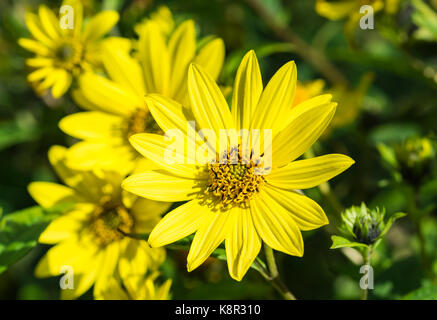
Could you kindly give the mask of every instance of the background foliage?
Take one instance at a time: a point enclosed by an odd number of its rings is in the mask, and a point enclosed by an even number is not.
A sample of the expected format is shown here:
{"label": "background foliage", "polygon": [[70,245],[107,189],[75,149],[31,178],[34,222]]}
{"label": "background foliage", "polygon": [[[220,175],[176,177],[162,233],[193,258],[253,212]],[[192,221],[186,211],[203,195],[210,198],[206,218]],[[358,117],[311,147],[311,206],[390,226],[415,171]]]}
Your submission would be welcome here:
{"label": "background foliage", "polygon": [[[86,10],[91,13],[104,9],[117,9],[122,19],[112,34],[133,37],[133,25],[162,3],[168,5],[178,21],[191,17],[196,21],[199,35],[215,34],[225,40],[227,54],[226,63],[220,79],[222,84],[231,85],[240,59],[250,49],[256,49],[265,83],[280,66],[292,58],[297,62],[299,82],[325,79],[326,91],[334,93],[339,105],[335,121],[336,125],[314,148],[315,153],[344,153],[354,158],[357,164],[331,182],[331,193],[323,193],[317,188],[309,190],[309,195],[323,206],[331,222],[330,226],[304,233],[305,255],[301,258],[278,254],[278,262],[283,280],[299,299],[354,299],[360,297],[359,280],[360,255],[352,249],[331,250],[331,235],[336,233],[341,209],[364,202],[370,207],[384,206],[388,215],[401,211],[408,213],[394,225],[374,254],[375,289],[369,293],[372,299],[437,299],[436,277],[437,273],[437,185],[435,160],[417,187],[402,178],[377,149],[383,143],[389,147],[410,137],[429,137],[434,145],[437,114],[437,1],[404,1],[395,15],[376,14],[375,30],[356,30],[353,43],[344,35],[342,21],[331,21],[316,14],[313,1],[271,0],[257,1],[245,0],[192,0],[188,1],[118,0],[95,1],[83,0]],[[48,248],[41,245],[35,246],[38,235],[54,212],[44,212],[36,207],[20,211],[35,205],[26,190],[28,183],[38,180],[57,181],[47,159],[47,149],[54,144],[70,146],[75,141],[58,130],[57,123],[65,115],[79,110],[68,97],[58,101],[38,98],[26,82],[27,71],[23,61],[29,54],[17,45],[17,38],[28,35],[24,22],[24,14],[29,9],[35,11],[42,1],[2,0],[0,4],[0,207],[3,213],[0,223],[0,299],[59,299],[58,279],[36,279],[33,274],[34,265]],[[225,262],[211,258],[204,266],[189,274],[185,270],[186,251],[167,250],[169,257],[163,267],[164,276],[173,278],[173,298],[198,299],[267,299],[279,297],[256,271],[250,270],[241,284],[228,277]],[[334,73],[324,66],[317,66],[311,56],[315,52],[336,67]],[[61,1],[43,1],[55,9]]]}

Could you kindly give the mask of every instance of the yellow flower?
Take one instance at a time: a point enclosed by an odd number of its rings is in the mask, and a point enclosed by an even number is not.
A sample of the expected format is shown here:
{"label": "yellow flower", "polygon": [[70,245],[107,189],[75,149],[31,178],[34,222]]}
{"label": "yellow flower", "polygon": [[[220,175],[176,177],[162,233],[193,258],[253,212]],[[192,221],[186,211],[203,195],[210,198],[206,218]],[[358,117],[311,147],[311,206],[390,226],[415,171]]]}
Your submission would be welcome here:
{"label": "yellow flower", "polygon": [[149,19],[138,28],[140,33],[138,45],[137,59],[129,56],[125,50],[119,50],[113,46],[105,44],[105,54],[102,59],[108,78],[92,73],[87,73],[79,78],[79,90],[74,93],[75,100],[84,108],[94,110],[73,114],[62,119],[59,125],[62,130],[73,137],[84,140],[72,146],[68,153],[68,164],[76,168],[87,169],[97,165],[105,167],[116,165],[125,168],[128,173],[134,166],[139,155],[129,144],[128,139],[132,134],[144,132],[160,133],[160,129],[150,115],[144,100],[145,93],[160,93],[185,104],[188,99],[186,76],[189,63],[194,62],[199,63],[217,78],[220,72],[224,58],[224,45],[222,39],[215,39],[196,49],[195,29],[193,20],[184,21],[169,37],[166,36],[167,28],[161,29],[161,24],[154,20]]}
{"label": "yellow flower", "polygon": [[126,234],[138,234],[148,233],[159,220],[161,214],[169,208],[169,203],[160,202],[139,198],[121,189],[122,175],[115,171],[106,171],[98,170],[86,172],[75,171],[67,167],[64,163],[66,148],[54,145],[49,152],[49,160],[59,176],[67,186],[49,182],[34,182],[29,185],[29,193],[41,206],[47,208],[64,203],[74,204],[73,208],[61,216],[53,220],[39,238],[40,243],[56,245],[39,261],[35,272],[38,277],[56,276],[60,274],[62,266],[72,266],[74,274],[74,289],[62,290],[61,295],[63,299],[76,298],[84,293],[94,284],[95,295],[105,289],[110,278],[117,274],[122,278],[133,275],[145,275],[148,269],[155,270],[165,257],[165,251],[150,248],[147,242],[127,237]]}
{"label": "yellow flower", "polygon": [[114,279],[110,280],[107,290],[101,292],[97,299],[110,300],[168,300],[170,297],[169,291],[172,283],[170,279],[166,281],[160,286],[156,286],[156,279],[160,274],[156,272],[147,277],[129,277],[123,281],[123,285]]}
{"label": "yellow flower", "polygon": [[324,81],[320,79],[309,82],[305,83],[303,83],[298,81],[297,84],[293,103],[293,107],[309,99],[321,94],[323,89],[325,85]]}
{"label": "yellow flower", "polygon": [[71,13],[74,18],[72,28],[61,28],[60,21],[52,11],[45,5],[39,6],[38,15],[28,12],[25,19],[27,26],[34,39],[22,38],[17,42],[24,48],[34,53],[35,57],[26,60],[26,64],[34,70],[28,77],[28,81],[32,83],[39,94],[50,88],[53,97],[59,98],[67,91],[71,84],[73,76],[98,63],[100,52],[100,43],[103,36],[108,33],[117,22],[119,17],[117,11],[104,11],[94,16],[86,26],[82,28],[83,8],[80,1],[72,0],[65,0],[62,5],[68,5],[73,9]]}
{"label": "yellow flower", "polygon": [[337,20],[346,19],[348,20],[345,25],[345,33],[350,38],[357,27],[362,16],[359,9],[364,5],[371,5],[374,13],[375,13],[384,9],[389,14],[393,14],[398,10],[399,0],[341,0],[337,1],[317,0],[315,8],[317,13],[322,16],[331,20]]}
{"label": "yellow flower", "polygon": [[[202,67],[193,63],[189,69],[188,80],[192,117],[188,116],[180,104],[161,95],[149,95],[146,99],[151,112],[163,131],[178,129],[184,134],[184,143],[169,140],[160,135],[143,133],[132,136],[129,141],[143,155],[161,166],[161,170],[151,170],[130,176],[123,182],[122,187],[135,194],[158,201],[189,201],[166,215],[151,232],[148,240],[151,247],[160,247],[181,239],[195,232],[187,260],[187,271],[195,270],[224,240],[229,272],[234,279],[241,280],[256,257],[263,242],[274,249],[296,256],[303,256],[303,243],[301,231],[314,229],[329,223],[321,206],[296,190],[311,188],[334,177],[355,162],[348,157],[337,153],[304,160],[297,160],[319,137],[334,115],[336,104],[331,102],[331,95],[322,95],[306,101],[292,108],[297,78],[295,63],[289,62],[279,69],[264,89],[256,55],[252,50],[246,54],[238,69],[234,86],[231,110],[214,80]],[[208,145],[191,130],[186,134],[188,120],[194,120],[197,129],[210,129],[214,132],[247,129],[253,134],[257,130],[272,130],[272,165],[268,174],[259,174],[260,158],[255,156],[253,148],[249,154],[251,159],[242,159],[242,138],[237,145],[232,145],[223,153],[233,159],[234,163],[201,163],[202,152],[214,148],[210,140]],[[184,160],[184,164],[173,164],[164,156],[169,152]],[[222,157],[222,153],[215,146],[213,160]],[[190,150],[196,148],[196,157]]]}

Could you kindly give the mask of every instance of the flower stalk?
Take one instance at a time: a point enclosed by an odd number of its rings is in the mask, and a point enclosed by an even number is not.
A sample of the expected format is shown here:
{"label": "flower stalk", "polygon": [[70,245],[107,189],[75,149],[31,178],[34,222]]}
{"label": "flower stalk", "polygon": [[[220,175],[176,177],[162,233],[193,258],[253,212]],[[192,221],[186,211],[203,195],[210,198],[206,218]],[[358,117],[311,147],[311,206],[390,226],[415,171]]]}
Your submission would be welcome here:
{"label": "flower stalk", "polygon": [[269,280],[274,288],[282,295],[284,299],[289,300],[296,300],[295,296],[291,292],[283,282],[280,278],[279,273],[277,266],[272,248],[265,244],[264,245],[264,250],[269,271]]}

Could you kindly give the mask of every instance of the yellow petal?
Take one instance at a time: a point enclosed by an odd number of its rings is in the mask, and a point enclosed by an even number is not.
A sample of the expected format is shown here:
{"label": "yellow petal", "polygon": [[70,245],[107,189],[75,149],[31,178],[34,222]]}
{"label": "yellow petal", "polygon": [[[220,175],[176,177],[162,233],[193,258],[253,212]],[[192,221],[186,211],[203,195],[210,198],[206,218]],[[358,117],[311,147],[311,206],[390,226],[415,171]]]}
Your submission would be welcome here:
{"label": "yellow petal", "polygon": [[172,203],[170,202],[166,202],[156,201],[144,198],[138,198],[133,204],[130,210],[134,218],[135,224],[134,226],[135,232],[141,234],[150,233],[152,230],[160,220],[162,214],[168,210]]}
{"label": "yellow petal", "polygon": [[[156,94],[151,94],[146,97],[146,103],[153,117],[160,127],[165,133],[169,133],[174,130],[178,130],[181,132],[188,133],[183,135],[186,144],[189,143],[194,147],[199,146],[204,143],[204,140],[200,138],[196,130],[188,121],[191,121],[193,117],[191,111],[184,107],[179,103],[162,95]],[[187,154],[187,156],[191,162],[189,163],[194,163],[196,156]]]}
{"label": "yellow petal", "polygon": [[170,295],[169,291],[172,283],[172,279],[169,279],[165,281],[163,285],[161,285],[156,294],[156,297],[154,297],[158,300],[165,300],[169,299]]}
{"label": "yellow petal", "polygon": [[[186,164],[189,163],[195,163],[195,155],[185,152],[185,148],[186,144],[182,136],[174,141],[168,140],[163,136],[160,135],[143,133],[144,134],[136,134],[131,136],[129,140],[131,144],[138,152],[164,169],[177,176],[195,179],[202,179],[207,178],[199,172],[202,168],[194,164]],[[172,150],[172,154],[166,154],[167,150]],[[175,161],[173,164],[171,160]]]}
{"label": "yellow petal", "polygon": [[53,60],[49,58],[28,58],[30,59],[26,59],[26,64],[29,66],[34,68],[49,67],[53,66]]}
{"label": "yellow petal", "polygon": [[225,46],[223,40],[218,38],[211,41],[204,46],[200,50],[197,54],[193,62],[202,66],[209,75],[215,80],[217,79],[221,71],[223,65],[225,54]]}
{"label": "yellow petal", "polygon": [[229,231],[228,222],[230,213],[217,210],[208,214],[200,227],[197,231],[192,241],[187,259],[187,270],[190,272],[200,266],[222,242]]}
{"label": "yellow petal", "polygon": [[243,209],[236,207],[230,212],[231,218],[229,231],[226,237],[225,246],[226,244],[226,254],[229,273],[235,280],[240,281],[243,277],[257,256],[261,248],[261,241],[253,223],[251,213],[249,209]]}
{"label": "yellow petal", "polygon": [[46,77],[50,74],[54,72],[55,69],[51,67],[44,67],[46,68],[41,68],[34,71],[27,76],[27,78],[29,82],[33,82],[38,81]]}
{"label": "yellow petal", "polygon": [[290,189],[305,189],[317,186],[341,173],[351,166],[355,162],[347,156],[339,154],[330,154],[309,159],[295,161],[285,166],[272,171],[272,172],[268,177],[268,183],[273,186],[289,190]]}
{"label": "yellow petal", "polygon": [[73,36],[77,38],[81,33],[82,32],[83,12],[83,6],[80,0],[64,0],[61,5],[68,5],[72,7],[74,16],[73,15],[74,22],[73,26],[73,30],[67,29],[63,30],[64,34],[73,34]]}
{"label": "yellow petal", "polygon": [[72,266],[75,273],[80,273],[88,271],[89,264],[94,258],[98,247],[92,245],[90,246],[88,241],[78,241],[78,238],[72,238],[51,248],[39,262],[35,270],[35,275],[38,277],[47,277],[60,275],[62,266]]}
{"label": "yellow petal", "polygon": [[355,11],[359,11],[360,5],[355,0],[337,1],[329,2],[325,0],[317,0],[315,8],[318,14],[331,20],[338,20],[343,18],[347,16]]}
{"label": "yellow petal", "polygon": [[[196,48],[196,40],[194,22],[193,20],[187,20],[180,25],[173,33],[169,41],[168,49],[170,57],[170,61],[172,64],[171,85],[170,94],[177,97],[179,90],[186,90],[186,86],[181,85],[186,81],[189,63],[191,62],[194,57]],[[186,96],[188,92],[184,92]]]}
{"label": "yellow petal", "polygon": [[48,89],[48,88],[53,86],[58,80],[62,80],[63,79],[65,70],[61,69],[52,69],[52,71],[48,73],[48,74],[45,78],[38,86],[39,89],[42,90]]}
{"label": "yellow petal", "polygon": [[66,161],[67,149],[60,146],[52,146],[49,151],[49,160],[58,175],[66,184],[74,189],[91,203],[98,203],[103,195],[107,194],[108,189],[115,193],[120,191],[120,186],[123,174],[122,170],[98,170],[92,171],[78,170],[66,165]]}
{"label": "yellow petal", "polygon": [[58,123],[61,130],[74,137],[81,139],[98,139],[111,138],[115,135],[117,136],[122,129],[123,118],[118,116],[96,111],[90,111],[88,112],[80,112],[66,116]]}
{"label": "yellow petal", "polygon": [[111,36],[104,39],[100,42],[98,43],[102,45],[101,49],[105,47],[102,46],[107,46],[115,48],[125,53],[129,53],[130,52],[132,48],[133,42],[131,39],[120,37],[115,36]]}
{"label": "yellow petal", "polygon": [[62,185],[50,182],[33,182],[28,185],[28,190],[33,199],[44,208],[49,208],[55,205],[60,203],[75,202],[79,200],[80,198],[73,189]]}
{"label": "yellow petal", "polygon": [[104,250],[104,255],[98,271],[97,278],[94,287],[94,294],[98,295],[99,292],[104,291],[106,287],[108,282],[113,278],[115,273],[117,264],[119,260],[120,252],[120,241],[115,241],[106,246]]}
{"label": "yellow petal", "polygon": [[42,4],[39,8],[39,17],[44,30],[48,36],[52,39],[57,40],[61,35],[61,31],[59,25],[59,21],[56,17],[56,16],[47,6],[43,5]]}
{"label": "yellow petal", "polygon": [[220,129],[235,129],[236,127],[233,123],[232,115],[231,114],[226,101],[222,93],[212,77],[204,71],[201,65],[191,64],[189,69],[188,80],[188,86],[192,110],[196,121],[196,125],[200,129],[212,129],[217,133],[217,137]]}
{"label": "yellow petal", "polygon": [[266,196],[269,202],[275,202],[283,208],[290,214],[300,230],[313,230],[329,223],[328,219],[322,208],[314,201],[307,197],[298,193],[291,191],[268,187],[266,187],[265,190]]}
{"label": "yellow petal", "polygon": [[61,300],[71,300],[76,299],[82,295],[89,290],[95,281],[98,271],[97,265],[99,264],[100,260],[100,254],[98,257],[93,259],[88,262],[88,269],[86,272],[78,274],[79,273],[74,273],[73,277],[74,281],[74,285],[72,289],[61,290]]}
{"label": "yellow petal", "polygon": [[153,247],[161,247],[181,239],[195,232],[201,226],[204,219],[209,213],[209,209],[205,206],[200,204],[198,199],[194,199],[182,205],[165,215],[162,219],[156,226],[151,233],[148,240],[149,244]]}
{"label": "yellow petal", "polygon": [[278,167],[285,165],[296,159],[309,149],[314,142],[319,138],[330,122],[335,112],[336,107],[336,103],[327,103],[323,104],[313,103],[313,101],[319,101],[316,97],[305,102],[293,108],[293,112],[290,122],[285,129],[278,134],[273,140],[272,154],[273,166]]}
{"label": "yellow petal", "polygon": [[[79,234],[86,224],[85,220],[89,217],[89,213],[96,208],[90,204],[86,206],[81,206],[81,210],[74,210],[69,212],[63,216],[59,217],[52,221],[40,236],[38,242],[46,244],[55,244]],[[86,208],[86,210],[82,209]]]}
{"label": "yellow petal", "polygon": [[[122,279],[126,279],[133,276],[145,276],[148,270],[153,270],[164,260],[165,256],[165,250],[158,248],[150,248],[146,241],[139,241],[132,239],[126,239],[125,246],[122,250],[120,258],[118,265],[119,272]],[[160,261],[155,261],[156,252],[160,252]]]}
{"label": "yellow petal", "polygon": [[49,49],[44,45],[34,40],[25,38],[21,38],[17,41],[19,45],[27,50],[31,51],[41,56],[46,56],[50,55],[50,49]]}
{"label": "yellow petal", "polygon": [[58,74],[57,79],[53,86],[51,91],[54,98],[60,98],[69,88],[71,84],[72,80],[72,75],[68,72],[65,70],[61,70]]}
{"label": "yellow petal", "polygon": [[134,59],[130,57],[127,51],[114,46],[114,42],[110,42],[103,46],[104,53],[102,55],[102,60],[106,70],[112,80],[113,80],[118,84],[124,86],[124,87],[140,97],[144,97],[146,92],[145,89],[144,80],[140,64]]}
{"label": "yellow petal", "polygon": [[83,41],[88,42],[95,41],[102,37],[110,31],[114,26],[117,22],[119,18],[118,12],[114,11],[108,11],[104,11],[97,14],[93,17],[85,27],[83,31],[82,36]]}
{"label": "yellow petal", "polygon": [[120,115],[128,116],[134,112],[139,107],[143,106],[144,102],[140,98],[116,83],[96,74],[88,73],[80,77],[79,80],[80,89],[84,97],[103,111]]}
{"label": "yellow petal", "polygon": [[255,52],[252,50],[246,54],[241,62],[235,79],[231,109],[235,124],[237,124],[240,129],[249,129],[251,119],[256,108],[263,89],[262,78]]}
{"label": "yellow petal", "polygon": [[253,221],[257,232],[264,242],[273,249],[295,256],[303,256],[303,241],[301,233],[296,223],[290,214],[275,201],[269,201],[269,198],[261,197],[265,195],[260,195],[260,197],[252,201],[250,205]]}
{"label": "yellow petal", "polygon": [[[134,168],[137,155],[134,150],[127,145],[118,145],[109,143],[108,140],[101,140],[97,141],[82,141],[75,144],[69,148],[66,156],[65,163],[69,168],[77,170],[90,170],[94,168],[99,168],[109,170],[115,170],[119,172],[129,173]],[[117,140],[114,137],[113,140]]]}
{"label": "yellow petal", "polygon": [[269,129],[273,130],[273,137],[283,128],[285,120],[283,115],[293,106],[294,94],[296,89],[297,73],[296,66],[294,61],[290,61],[280,68],[271,79],[264,90],[259,100],[259,102],[255,110],[251,124],[251,129]]}
{"label": "yellow petal", "polygon": [[165,96],[158,94],[149,94],[146,98],[146,103],[155,120],[162,130],[166,132],[169,130],[177,129],[183,132],[187,131],[188,120],[184,112],[186,111],[181,104]]}
{"label": "yellow petal", "polygon": [[54,41],[46,34],[43,28],[37,15],[36,15],[32,13],[28,12],[25,17],[26,25],[36,40],[48,47],[53,48],[55,45]]}
{"label": "yellow petal", "polygon": [[184,201],[192,199],[198,196],[198,193],[204,189],[204,182],[192,179],[188,179],[171,175],[169,174],[151,171],[129,176],[123,181],[122,186],[124,189],[130,192],[143,197],[158,201]]}
{"label": "yellow petal", "polygon": [[71,91],[71,94],[74,101],[78,106],[86,110],[100,110],[100,108],[86,99],[81,90],[77,89],[75,89]]}
{"label": "yellow petal", "polygon": [[148,21],[144,27],[144,31],[140,36],[138,44],[139,46],[139,52],[140,60],[143,64],[145,80],[146,80],[146,90],[150,93],[156,93],[167,94],[169,90],[170,80],[169,82],[170,72],[170,61],[169,54],[163,34],[160,32],[159,27],[154,21]]}

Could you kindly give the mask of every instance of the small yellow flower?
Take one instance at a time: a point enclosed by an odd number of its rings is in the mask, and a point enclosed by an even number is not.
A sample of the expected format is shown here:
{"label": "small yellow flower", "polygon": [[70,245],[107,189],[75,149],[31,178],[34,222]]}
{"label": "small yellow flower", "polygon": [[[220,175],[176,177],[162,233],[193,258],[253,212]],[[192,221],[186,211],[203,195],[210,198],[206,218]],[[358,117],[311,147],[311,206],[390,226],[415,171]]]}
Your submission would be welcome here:
{"label": "small yellow flower", "polygon": [[309,99],[321,94],[325,85],[324,81],[320,79],[309,82],[303,83],[298,81],[297,83],[295,95],[293,103],[293,107]]}
{"label": "small yellow flower", "polygon": [[64,164],[66,149],[60,146],[53,146],[49,152],[49,160],[59,176],[67,186],[49,182],[34,182],[29,185],[29,193],[41,206],[47,208],[64,203],[74,204],[73,208],[51,222],[39,238],[40,243],[56,245],[39,261],[35,272],[38,277],[58,276],[63,265],[72,266],[74,274],[74,289],[62,290],[62,298],[76,298],[84,293],[94,284],[94,295],[106,289],[108,281],[116,274],[123,278],[133,275],[144,276],[149,269],[155,270],[165,257],[165,251],[153,249],[144,241],[127,237],[126,234],[147,234],[159,220],[161,214],[168,209],[170,203],[160,202],[139,198],[121,189],[122,176],[119,172],[98,170],[86,172],[74,171]]}
{"label": "small yellow flower", "polygon": [[39,94],[50,88],[53,97],[59,98],[69,89],[74,76],[98,63],[100,52],[100,44],[102,37],[110,31],[117,22],[119,17],[117,11],[104,11],[93,17],[85,27],[82,26],[83,14],[83,8],[80,1],[72,0],[65,0],[62,5],[70,5],[73,9],[72,15],[74,18],[73,29],[64,29],[60,27],[60,19],[45,5],[39,6],[38,15],[28,12],[26,16],[26,24],[34,39],[22,38],[17,42],[24,48],[34,53],[35,57],[26,60],[26,64],[34,70],[28,77],[28,81],[32,83]]}
{"label": "small yellow flower", "polygon": [[319,15],[332,20],[337,20],[348,19],[344,27],[346,35],[351,38],[354,31],[358,26],[362,15],[360,11],[361,6],[366,5],[371,5],[374,13],[375,13],[384,9],[389,14],[393,14],[398,10],[399,0],[339,0],[335,1],[317,0],[315,7],[316,11]]}
{"label": "small yellow flower", "polygon": [[156,279],[160,274],[156,272],[147,277],[137,277],[139,276],[129,277],[123,281],[122,285],[114,279],[110,280],[107,290],[101,292],[97,299],[108,300],[167,300],[171,298],[169,293],[172,281],[170,279],[165,281],[162,285],[156,285]]}
{"label": "small yellow flower", "polygon": [[151,116],[144,101],[144,96],[148,93],[160,93],[185,104],[188,99],[186,79],[189,63],[194,62],[199,63],[217,78],[220,72],[224,58],[224,42],[220,39],[213,39],[200,48],[196,47],[195,25],[192,20],[185,21],[167,36],[168,24],[157,22],[156,17],[141,24],[137,29],[139,33],[138,51],[134,59],[124,50],[119,50],[114,46],[105,44],[105,52],[102,59],[108,78],[94,73],[87,73],[79,78],[79,90],[73,92],[75,100],[84,108],[94,110],[73,114],[62,119],[59,125],[62,130],[73,137],[84,140],[72,146],[68,153],[68,164],[77,168],[88,169],[96,165],[103,167],[116,165],[125,168],[129,173],[135,165],[139,155],[129,144],[128,139],[132,134],[144,132],[160,133],[160,129]]}
{"label": "small yellow flower", "polygon": [[[355,162],[348,157],[337,153],[304,160],[297,160],[320,136],[334,115],[336,104],[331,102],[331,95],[321,95],[306,101],[292,108],[296,84],[297,73],[295,64],[291,61],[279,69],[264,89],[256,55],[250,50],[242,60],[235,80],[231,110],[214,80],[200,65],[192,64],[189,69],[188,80],[192,116],[177,102],[161,95],[153,94],[146,98],[150,110],[162,130],[179,129],[184,135],[184,143],[180,149],[175,141],[168,141],[163,136],[147,133],[133,135],[129,141],[143,155],[161,166],[161,170],[151,170],[128,177],[123,183],[123,188],[135,194],[158,201],[189,201],[166,215],[150,233],[149,242],[152,247],[163,246],[195,233],[187,259],[188,271],[195,270],[224,240],[229,272],[234,279],[241,280],[258,254],[263,242],[274,249],[296,256],[303,256],[303,243],[301,231],[311,230],[327,224],[328,220],[322,208],[315,202],[297,191],[317,186],[342,172]],[[241,156],[242,140],[224,153],[236,161],[232,163],[202,163],[188,150],[195,147],[197,156],[202,147],[213,148],[214,144],[204,144],[204,139],[187,132],[187,120],[194,120],[197,129],[209,129],[214,132],[247,129],[252,133],[258,130],[272,130],[272,165],[268,174],[254,174],[260,165],[252,150],[249,161],[243,162]],[[170,164],[164,155],[174,143],[176,155],[185,160],[184,164]],[[222,154],[216,146],[213,150],[215,158],[220,158]]]}

